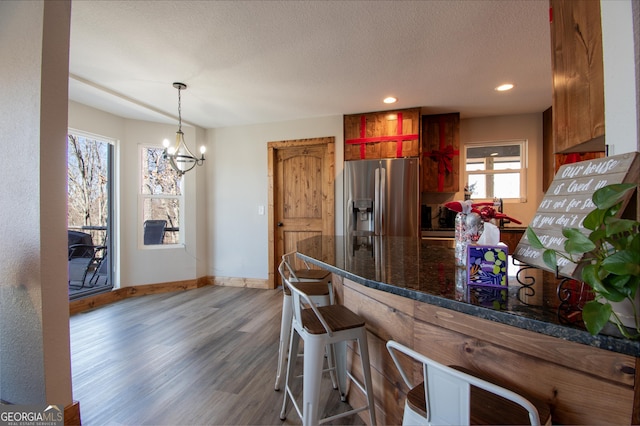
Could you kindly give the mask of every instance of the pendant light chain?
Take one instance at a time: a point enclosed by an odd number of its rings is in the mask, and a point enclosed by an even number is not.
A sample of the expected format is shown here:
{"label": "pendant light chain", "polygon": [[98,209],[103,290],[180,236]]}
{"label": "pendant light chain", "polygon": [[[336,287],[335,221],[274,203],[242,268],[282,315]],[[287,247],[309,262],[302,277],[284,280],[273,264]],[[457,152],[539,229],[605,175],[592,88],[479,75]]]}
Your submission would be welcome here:
{"label": "pendant light chain", "polygon": [[178,87],[178,106],[179,124],[179,130],[181,133],[181,121],[182,123],[181,116],[181,87]]}

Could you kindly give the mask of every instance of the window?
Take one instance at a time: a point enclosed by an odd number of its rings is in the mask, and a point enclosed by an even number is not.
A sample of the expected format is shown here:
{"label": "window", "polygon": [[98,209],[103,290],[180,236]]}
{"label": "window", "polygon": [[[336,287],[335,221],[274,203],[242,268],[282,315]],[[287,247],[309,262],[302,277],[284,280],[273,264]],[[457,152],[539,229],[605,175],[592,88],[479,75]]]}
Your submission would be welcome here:
{"label": "window", "polygon": [[465,144],[465,180],[472,192],[471,198],[478,200],[489,200],[496,198],[513,201],[526,202],[526,141],[499,142],[476,144]]}
{"label": "window", "polygon": [[[94,135],[69,128],[67,152],[67,188],[68,192],[67,207],[67,223],[70,249],[68,270],[69,276],[69,300],[105,291],[110,291],[113,286],[113,272],[116,262],[113,250],[113,230],[114,204],[113,200],[114,174],[114,141],[102,136]],[[73,244],[85,244],[86,246],[73,248]]]}
{"label": "window", "polygon": [[144,146],[141,149],[141,183],[140,192],[142,219],[140,236],[142,244],[146,246],[157,245],[178,244],[183,243],[180,231],[181,216],[181,208],[183,201],[182,179],[171,169],[168,162],[162,158],[163,148]]}

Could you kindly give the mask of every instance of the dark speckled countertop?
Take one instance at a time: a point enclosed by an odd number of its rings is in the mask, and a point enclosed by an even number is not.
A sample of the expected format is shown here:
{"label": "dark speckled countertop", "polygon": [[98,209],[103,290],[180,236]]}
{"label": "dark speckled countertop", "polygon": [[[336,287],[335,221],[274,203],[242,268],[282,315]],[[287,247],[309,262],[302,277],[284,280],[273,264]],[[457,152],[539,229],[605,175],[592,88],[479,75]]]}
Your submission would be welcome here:
{"label": "dark speckled countertop", "polygon": [[[620,338],[615,327],[606,328],[604,333],[593,337],[578,325],[567,325],[560,320],[555,309],[544,307],[541,283],[530,288],[522,287],[515,278],[515,272],[520,268],[509,263],[509,289],[468,286],[464,269],[455,267],[453,248],[447,243],[408,237],[382,237],[366,236],[349,238],[338,236],[309,238],[298,243],[298,255],[309,262],[350,280],[368,287],[508,325],[587,345],[638,357],[640,353],[640,342]],[[530,269],[522,272],[535,277],[539,273],[538,281],[543,280],[539,270]]]}

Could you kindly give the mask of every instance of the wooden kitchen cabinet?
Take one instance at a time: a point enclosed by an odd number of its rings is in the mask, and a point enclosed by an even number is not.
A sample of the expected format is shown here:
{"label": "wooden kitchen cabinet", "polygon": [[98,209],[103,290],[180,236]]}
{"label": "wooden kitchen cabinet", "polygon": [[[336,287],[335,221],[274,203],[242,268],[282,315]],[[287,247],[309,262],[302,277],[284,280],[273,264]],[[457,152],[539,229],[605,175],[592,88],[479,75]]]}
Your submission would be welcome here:
{"label": "wooden kitchen cabinet", "polygon": [[525,232],[525,228],[501,228],[500,231],[500,241],[504,243],[508,246],[508,250],[509,254],[515,253],[517,246]]}
{"label": "wooden kitchen cabinet", "polygon": [[418,157],[419,153],[420,118],[420,108],[397,110],[344,115],[344,161],[369,159]]}
{"label": "wooden kitchen cabinet", "polygon": [[459,137],[460,116],[458,112],[449,114],[427,115],[422,116],[421,161],[421,192],[437,192],[454,193],[459,191],[460,148]]}
{"label": "wooden kitchen cabinet", "polygon": [[595,151],[593,143],[584,149],[579,145],[600,137],[596,144],[604,149],[605,122],[604,117],[604,84],[600,0],[571,1],[567,0],[550,0],[550,18],[553,82],[553,129],[556,153],[567,152]]}

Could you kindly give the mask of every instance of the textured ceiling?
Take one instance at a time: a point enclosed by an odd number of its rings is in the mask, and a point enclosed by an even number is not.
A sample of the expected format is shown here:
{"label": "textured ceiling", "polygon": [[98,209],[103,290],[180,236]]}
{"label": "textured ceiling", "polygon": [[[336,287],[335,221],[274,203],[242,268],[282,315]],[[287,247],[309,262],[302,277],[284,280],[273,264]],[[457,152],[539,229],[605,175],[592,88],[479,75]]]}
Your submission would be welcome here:
{"label": "textured ceiling", "polygon": [[[244,125],[399,108],[422,107],[425,112],[461,112],[463,118],[545,111],[551,104],[551,78],[548,0],[454,1],[73,1],[70,54],[70,99],[125,117],[172,123],[177,115],[177,90],[171,86],[175,80],[189,85],[182,95],[182,120],[206,128]],[[493,88],[506,81],[517,85],[511,92],[497,93]],[[400,100],[391,108],[380,101],[391,94]]]}

